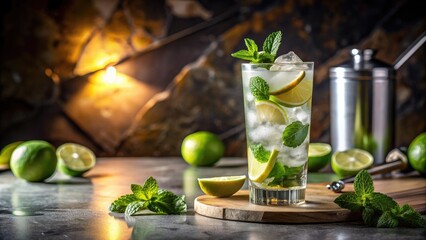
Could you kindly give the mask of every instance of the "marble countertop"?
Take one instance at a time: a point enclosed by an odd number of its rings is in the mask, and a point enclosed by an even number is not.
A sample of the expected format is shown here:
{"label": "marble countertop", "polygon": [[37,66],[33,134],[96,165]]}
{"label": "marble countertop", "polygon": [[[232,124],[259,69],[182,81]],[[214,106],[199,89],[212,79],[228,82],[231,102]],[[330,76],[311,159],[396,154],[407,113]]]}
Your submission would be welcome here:
{"label": "marble countertop", "polygon": [[[193,209],[193,200],[202,193],[196,180],[199,177],[208,177],[226,175],[244,175],[247,170],[244,159],[232,158],[223,158],[216,167],[200,168],[190,167],[181,158],[101,158],[94,169],[87,173],[85,178],[75,178],[71,179],[57,173],[45,183],[29,183],[15,178],[10,171],[0,172],[0,239],[176,239],[320,239],[425,239],[426,230],[405,228],[391,229],[382,229],[366,227],[360,222],[321,224],[271,224],[228,221],[209,218],[196,214]],[[150,176],[156,178],[160,187],[165,188],[179,194],[185,194],[189,211],[183,215],[148,215],[129,217],[109,212],[108,208],[111,202],[120,196],[129,193],[131,183],[142,184]]]}

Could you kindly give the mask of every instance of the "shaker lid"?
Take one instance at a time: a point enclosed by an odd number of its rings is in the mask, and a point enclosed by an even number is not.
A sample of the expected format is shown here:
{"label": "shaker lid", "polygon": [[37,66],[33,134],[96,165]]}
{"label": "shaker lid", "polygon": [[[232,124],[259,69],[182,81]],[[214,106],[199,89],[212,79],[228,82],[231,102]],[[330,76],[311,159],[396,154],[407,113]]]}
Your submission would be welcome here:
{"label": "shaker lid", "polygon": [[360,80],[370,80],[373,78],[389,79],[393,77],[395,71],[392,66],[374,58],[377,50],[371,49],[352,49],[351,51],[352,57],[349,61],[345,62],[340,65],[330,68],[330,78],[354,78]]}

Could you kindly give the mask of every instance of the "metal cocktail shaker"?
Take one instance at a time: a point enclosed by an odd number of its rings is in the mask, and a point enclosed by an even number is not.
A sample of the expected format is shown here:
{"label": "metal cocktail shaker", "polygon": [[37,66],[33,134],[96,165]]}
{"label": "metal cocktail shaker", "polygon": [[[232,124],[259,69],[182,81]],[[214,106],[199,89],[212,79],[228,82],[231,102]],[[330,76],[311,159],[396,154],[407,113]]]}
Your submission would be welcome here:
{"label": "metal cocktail shaker", "polygon": [[395,139],[395,69],[391,66],[374,58],[375,51],[371,49],[351,49],[352,59],[340,65],[330,68],[331,134],[331,143],[334,151],[340,151],[352,148],[359,148],[369,151],[374,157],[374,164],[384,163],[383,162],[388,152],[394,147]]}

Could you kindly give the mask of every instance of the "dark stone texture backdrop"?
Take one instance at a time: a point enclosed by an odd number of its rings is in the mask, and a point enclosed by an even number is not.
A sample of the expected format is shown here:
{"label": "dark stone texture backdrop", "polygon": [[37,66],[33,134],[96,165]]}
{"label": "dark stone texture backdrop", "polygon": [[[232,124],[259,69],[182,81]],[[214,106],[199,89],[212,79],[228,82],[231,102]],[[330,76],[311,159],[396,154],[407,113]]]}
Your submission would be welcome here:
{"label": "dark stone texture backdrop", "polygon": [[[244,122],[239,61],[229,57],[231,53],[243,47],[243,37],[249,37],[260,43],[270,32],[280,29],[285,34],[279,55],[292,50],[305,60],[315,62],[315,84],[313,102],[311,140],[329,142],[329,91],[328,68],[348,60],[350,48],[377,48],[379,59],[390,64],[426,29],[423,1],[384,1],[335,1],[305,0],[272,1],[250,0],[244,1],[170,0],[158,1],[136,0],[42,0],[38,1],[22,0],[0,2],[2,15],[2,38],[0,92],[0,147],[17,140],[44,139],[56,145],[66,142],[77,142],[93,148],[99,156],[179,156],[182,138],[193,131],[208,130],[219,134],[227,145],[227,156],[245,156]],[[418,134],[426,130],[426,47],[422,47],[397,73],[397,113],[396,140],[398,145],[406,145]],[[104,83],[105,67],[115,65],[118,82]]]}

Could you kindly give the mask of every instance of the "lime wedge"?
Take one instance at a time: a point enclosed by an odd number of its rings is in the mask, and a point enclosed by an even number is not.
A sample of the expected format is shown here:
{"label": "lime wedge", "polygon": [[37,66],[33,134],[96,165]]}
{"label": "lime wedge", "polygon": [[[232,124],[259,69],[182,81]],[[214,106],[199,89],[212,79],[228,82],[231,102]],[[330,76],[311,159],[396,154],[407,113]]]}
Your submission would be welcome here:
{"label": "lime wedge", "polygon": [[268,100],[263,100],[255,102],[258,120],[261,122],[269,122],[279,124],[285,124],[288,122],[288,118],[286,113],[284,109],[279,105],[278,104]]}
{"label": "lime wedge", "polygon": [[58,170],[67,175],[74,176],[80,176],[95,166],[96,158],[93,152],[88,148],[84,146],[78,144],[72,143],[67,143],[62,145],[58,148],[56,152],[58,160]]}
{"label": "lime wedge", "polygon": [[373,164],[373,156],[368,152],[364,150],[358,149],[350,149],[345,151],[335,152],[332,156],[331,166],[334,172],[341,177],[356,175],[360,171],[369,167]]}
{"label": "lime wedge", "polygon": [[248,174],[250,179],[254,182],[261,182],[266,179],[273,168],[275,164],[279,151],[274,149],[271,153],[267,162],[263,163],[257,161],[252,152],[250,148],[248,148],[248,167],[249,171]]}
{"label": "lime wedge", "polygon": [[302,105],[308,101],[312,96],[313,81],[309,80],[305,80],[300,82],[297,86],[286,92],[282,93],[278,95],[271,95],[271,100],[272,100],[282,105],[289,107],[293,107]]}
{"label": "lime wedge", "polygon": [[246,178],[245,174],[240,176],[225,176],[221,177],[203,178],[198,178],[198,182],[201,189],[205,194],[218,197],[227,197],[231,196],[239,190],[243,185]]}
{"label": "lime wedge", "polygon": [[267,80],[269,87],[269,93],[273,95],[277,95],[288,91],[294,88],[295,87],[304,79],[305,75],[305,71],[301,70],[303,71],[295,71],[281,72],[277,74],[277,76],[271,79]]}
{"label": "lime wedge", "polygon": [[332,149],[330,145],[325,143],[311,143],[309,144],[308,157],[308,171],[311,172],[315,172],[321,169],[327,165],[330,161],[331,157],[331,153]]}

